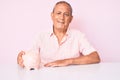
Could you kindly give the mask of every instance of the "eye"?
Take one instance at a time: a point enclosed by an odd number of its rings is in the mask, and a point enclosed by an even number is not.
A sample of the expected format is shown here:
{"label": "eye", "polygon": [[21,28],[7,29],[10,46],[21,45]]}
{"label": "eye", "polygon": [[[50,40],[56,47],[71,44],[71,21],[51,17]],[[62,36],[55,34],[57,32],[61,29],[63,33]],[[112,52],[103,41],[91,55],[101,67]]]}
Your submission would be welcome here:
{"label": "eye", "polygon": [[62,13],[60,12],[55,13],[58,14],[58,15]]}
{"label": "eye", "polygon": [[68,13],[63,14],[66,16],[70,16],[70,14]]}

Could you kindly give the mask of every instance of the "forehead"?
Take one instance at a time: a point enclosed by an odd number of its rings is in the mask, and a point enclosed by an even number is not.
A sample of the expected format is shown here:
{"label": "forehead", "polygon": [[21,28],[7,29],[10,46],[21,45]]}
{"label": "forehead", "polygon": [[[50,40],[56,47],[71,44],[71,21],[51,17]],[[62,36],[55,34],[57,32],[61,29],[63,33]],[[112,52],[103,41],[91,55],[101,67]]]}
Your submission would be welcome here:
{"label": "forehead", "polygon": [[70,11],[70,6],[64,3],[59,3],[61,4],[57,4],[54,9],[54,11],[62,10],[69,11]]}

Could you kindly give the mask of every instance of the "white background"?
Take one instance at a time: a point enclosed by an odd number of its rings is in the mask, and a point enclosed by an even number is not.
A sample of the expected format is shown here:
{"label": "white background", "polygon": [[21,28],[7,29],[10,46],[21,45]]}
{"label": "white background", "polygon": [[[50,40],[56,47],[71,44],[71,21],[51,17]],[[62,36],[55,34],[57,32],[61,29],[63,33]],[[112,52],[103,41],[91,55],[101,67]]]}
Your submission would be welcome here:
{"label": "white background", "polygon": [[[39,32],[43,31],[48,30],[52,27],[52,23],[50,15],[55,3],[60,0],[12,0],[0,0],[0,64],[9,64],[16,63],[17,54],[22,50],[28,50],[32,45],[32,43],[35,37]],[[86,34],[87,37],[90,42],[98,51],[103,62],[120,62],[120,29],[120,0],[65,0],[70,3],[73,8],[73,14],[74,18],[70,26],[71,27],[78,29]]]}

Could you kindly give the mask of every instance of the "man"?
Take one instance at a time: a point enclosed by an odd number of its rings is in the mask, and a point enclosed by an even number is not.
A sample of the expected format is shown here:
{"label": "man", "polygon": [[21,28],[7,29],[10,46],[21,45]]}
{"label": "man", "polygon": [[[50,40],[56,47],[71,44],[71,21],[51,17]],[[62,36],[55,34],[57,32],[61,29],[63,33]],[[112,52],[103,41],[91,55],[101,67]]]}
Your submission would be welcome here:
{"label": "man", "polygon": [[[39,37],[38,41],[35,46],[35,52],[40,54],[40,65],[43,65],[45,67],[56,67],[61,66],[76,65],[86,64],[99,63],[100,61],[100,60],[99,56],[97,52],[89,43],[84,36],[80,31],[74,30],[69,29],[69,25],[71,22],[73,17],[72,14],[72,8],[70,4],[64,1],[57,2],[54,8],[52,14],[51,12],[51,17],[53,21],[53,31],[49,32],[51,33],[44,34]],[[26,52],[22,51],[18,54],[17,60],[18,64],[22,67],[26,67],[25,66],[23,63],[24,61],[22,56],[26,54]]]}

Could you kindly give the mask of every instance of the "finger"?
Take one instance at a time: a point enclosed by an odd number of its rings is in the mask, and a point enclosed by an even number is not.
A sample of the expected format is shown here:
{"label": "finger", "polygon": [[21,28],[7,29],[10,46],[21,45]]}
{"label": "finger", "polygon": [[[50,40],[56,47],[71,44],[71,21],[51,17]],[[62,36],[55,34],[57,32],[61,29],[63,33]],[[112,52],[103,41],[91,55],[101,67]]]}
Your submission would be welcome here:
{"label": "finger", "polygon": [[25,53],[26,52],[22,51],[17,55],[20,56],[21,56],[25,54]]}
{"label": "finger", "polygon": [[25,53],[26,52],[22,51],[18,54],[17,61],[17,63],[21,66],[23,66],[23,61],[22,57]]}
{"label": "finger", "polygon": [[55,63],[48,63],[43,66],[47,67],[55,67],[59,66]]}
{"label": "finger", "polygon": [[43,66],[47,67],[50,67],[50,63],[48,63]]}
{"label": "finger", "polygon": [[24,68],[25,67],[23,63],[24,61],[22,57],[19,58],[19,63],[18,64],[22,67]]}
{"label": "finger", "polygon": [[22,67],[24,67],[23,60],[20,60],[19,65]]}
{"label": "finger", "polygon": [[20,64],[19,63],[20,67],[24,68],[25,67],[24,64]]}

